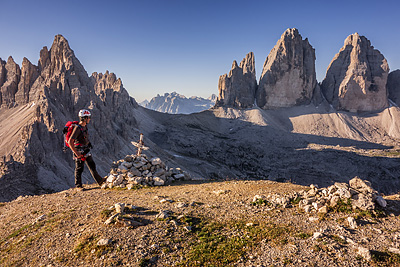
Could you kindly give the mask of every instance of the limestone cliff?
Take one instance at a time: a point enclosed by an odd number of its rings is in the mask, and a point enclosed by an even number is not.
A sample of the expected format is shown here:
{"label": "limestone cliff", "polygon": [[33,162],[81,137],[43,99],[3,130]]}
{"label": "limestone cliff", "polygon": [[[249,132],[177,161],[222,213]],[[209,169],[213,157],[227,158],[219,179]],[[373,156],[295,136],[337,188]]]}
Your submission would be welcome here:
{"label": "limestone cliff", "polygon": [[270,53],[265,61],[258,88],[256,95],[257,105],[264,109],[286,107],[310,103],[312,97],[313,91],[316,86],[315,59],[315,51],[309,43],[307,38],[303,40],[297,29],[287,29],[282,35],[280,39]]}
{"label": "limestone cliff", "polygon": [[386,84],[389,70],[388,63],[382,54],[372,46],[369,40],[365,37],[356,33],[347,37],[343,46],[333,59],[328,68],[326,76],[321,85],[322,91],[328,101],[338,110],[359,111],[377,111],[387,107],[388,103]]}
{"label": "limestone cliff", "polygon": [[255,68],[255,61],[253,52],[249,52],[246,56],[241,62],[239,66],[236,61],[233,62],[232,67],[228,75],[226,74],[220,76],[218,84],[218,88],[219,92],[218,97],[216,101],[215,107],[226,106],[226,107],[243,108],[248,108],[253,106],[255,97],[255,94],[257,86]]}

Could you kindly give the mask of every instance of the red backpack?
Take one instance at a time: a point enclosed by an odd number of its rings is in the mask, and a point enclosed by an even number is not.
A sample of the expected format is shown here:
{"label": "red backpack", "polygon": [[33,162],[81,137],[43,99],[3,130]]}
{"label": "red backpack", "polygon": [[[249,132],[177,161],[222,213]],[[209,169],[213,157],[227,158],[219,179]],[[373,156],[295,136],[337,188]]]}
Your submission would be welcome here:
{"label": "red backpack", "polygon": [[[79,125],[79,121],[68,121],[64,127],[63,131],[64,137],[64,150],[66,150],[69,145],[68,143],[71,135],[75,126],[78,126],[80,128],[82,127]],[[78,143],[77,145],[82,145]]]}

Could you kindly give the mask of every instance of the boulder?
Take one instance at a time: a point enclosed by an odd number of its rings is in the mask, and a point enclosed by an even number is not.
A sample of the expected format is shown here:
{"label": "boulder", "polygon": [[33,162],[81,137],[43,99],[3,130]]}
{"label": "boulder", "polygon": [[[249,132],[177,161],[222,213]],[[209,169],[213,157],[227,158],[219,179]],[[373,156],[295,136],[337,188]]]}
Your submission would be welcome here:
{"label": "boulder", "polygon": [[106,246],[112,244],[112,240],[110,239],[101,239],[97,242],[97,246]]}
{"label": "boulder", "polygon": [[352,203],[353,209],[358,208],[365,211],[368,210],[374,210],[375,208],[375,204],[372,199],[372,198],[361,193],[353,196],[352,197]]}
{"label": "boulder", "polygon": [[115,206],[115,209],[117,213],[124,213],[125,204],[123,203],[117,203],[113,206]]}
{"label": "boulder", "polygon": [[239,67],[235,59],[232,65],[230,72],[219,77],[218,87],[219,93],[216,102],[215,107],[222,107],[244,108],[248,108],[253,107],[255,98],[255,94],[257,86],[254,55],[252,51],[246,55],[246,56],[241,62]]}
{"label": "boulder", "polygon": [[369,40],[365,37],[356,33],[347,37],[343,46],[333,59],[328,68],[326,76],[321,85],[321,89],[326,99],[335,108],[339,110],[356,111],[377,111],[388,107],[388,101],[386,85],[388,76],[389,68],[387,61],[381,53],[372,46]]}
{"label": "boulder", "polygon": [[158,165],[162,163],[160,162],[162,162],[160,158],[156,157],[157,158],[152,158],[151,161],[152,166],[153,165]]}
{"label": "boulder", "polygon": [[313,92],[317,84],[315,68],[315,52],[313,48],[309,43],[307,38],[303,40],[297,29],[287,29],[283,34],[269,54],[265,62],[256,94],[256,100],[258,107],[265,109],[287,107],[311,103]]}
{"label": "boulder", "polygon": [[170,212],[168,211],[160,211],[159,214],[156,215],[156,218],[159,219],[168,219],[166,218],[170,217]]}
{"label": "boulder", "polygon": [[163,180],[159,177],[154,177],[153,180],[155,186],[161,186],[165,184],[165,181]]}
{"label": "boulder", "polygon": [[372,259],[371,253],[369,249],[362,247],[358,247],[357,252],[358,256],[359,255],[366,260],[369,261]]}
{"label": "boulder", "polygon": [[117,186],[121,184],[124,180],[124,176],[120,174],[120,175],[117,176],[117,177],[112,184],[114,185],[112,186]]}
{"label": "boulder", "polygon": [[361,178],[356,177],[352,179],[349,182],[350,187],[356,190],[361,193],[371,195],[373,198],[374,201],[376,197],[378,192],[372,188],[371,184],[369,181],[360,179]]}
{"label": "boulder", "polygon": [[348,217],[347,220],[351,229],[355,229],[357,228],[357,224],[356,220],[352,217]]}
{"label": "boulder", "polygon": [[381,196],[377,196],[375,200],[378,204],[379,206],[383,207],[383,208],[387,206],[387,201]]}

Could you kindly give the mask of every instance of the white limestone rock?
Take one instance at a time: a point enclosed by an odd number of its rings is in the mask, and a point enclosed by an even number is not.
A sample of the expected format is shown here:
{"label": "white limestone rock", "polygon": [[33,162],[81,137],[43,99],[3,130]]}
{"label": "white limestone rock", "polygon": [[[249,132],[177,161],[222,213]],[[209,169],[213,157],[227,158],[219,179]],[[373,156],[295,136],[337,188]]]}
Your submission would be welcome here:
{"label": "white limestone rock", "polygon": [[297,29],[287,29],[283,34],[269,54],[265,62],[256,94],[257,105],[261,108],[266,109],[288,107],[310,103],[313,95],[313,92],[317,84],[315,68],[315,52],[313,48],[309,43],[307,38],[303,40]]}
{"label": "white limestone rock", "polygon": [[326,76],[321,85],[321,89],[326,99],[335,109],[353,111],[376,111],[388,107],[388,95],[386,87],[389,69],[388,63],[382,54],[372,46],[369,40],[365,37],[356,33],[347,37],[343,46],[333,59],[328,68]]}
{"label": "white limestone rock", "polygon": [[116,179],[112,182],[113,186],[117,186],[121,184],[123,182],[124,178],[124,176],[120,174],[121,175],[118,175]]}
{"label": "white limestone rock", "polygon": [[255,61],[253,52],[249,52],[246,56],[241,62],[239,67],[236,61],[237,60],[233,61],[232,67],[229,74],[224,74],[219,77],[218,88],[219,93],[216,102],[215,107],[225,107],[244,108],[248,108],[253,107],[255,100],[255,96],[257,85],[255,67]]}
{"label": "white limestone rock", "polygon": [[153,180],[155,186],[161,186],[165,184],[165,181],[163,180],[159,177],[154,177]]}
{"label": "white limestone rock", "polygon": [[152,158],[151,161],[152,166],[153,165],[158,165],[162,163],[160,162],[162,162],[160,158],[156,157],[157,158]]}

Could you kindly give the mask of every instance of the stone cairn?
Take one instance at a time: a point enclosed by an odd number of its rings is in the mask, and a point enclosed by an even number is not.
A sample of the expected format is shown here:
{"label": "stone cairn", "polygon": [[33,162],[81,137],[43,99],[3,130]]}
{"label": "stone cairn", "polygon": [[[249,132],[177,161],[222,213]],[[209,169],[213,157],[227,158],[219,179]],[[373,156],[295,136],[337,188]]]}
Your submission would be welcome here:
{"label": "stone cairn", "polygon": [[326,188],[320,188],[316,185],[311,185],[308,191],[293,192],[285,195],[271,194],[267,196],[256,195],[253,199],[253,203],[258,204],[264,203],[272,207],[276,207],[280,206],[287,207],[298,204],[298,207],[308,213],[312,212],[327,213],[330,207],[334,208],[341,202],[347,204],[350,202],[353,210],[358,209],[365,211],[374,211],[378,205],[381,207],[386,207],[387,203],[385,199],[379,195],[377,191],[372,188],[370,182],[356,177],[349,181],[349,184],[345,183],[336,183],[333,185]]}
{"label": "stone cairn", "polygon": [[181,180],[190,180],[190,176],[185,172],[179,168],[170,168],[166,166],[164,162],[162,162],[160,158],[156,157],[150,159],[144,154],[139,155],[128,155],[123,159],[112,163],[112,167],[106,181],[102,186],[102,188],[112,188],[117,187],[131,189],[137,185],[150,186],[161,186],[169,184],[174,181]]}

